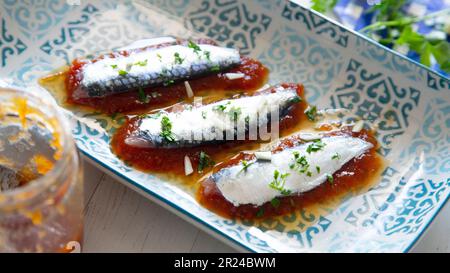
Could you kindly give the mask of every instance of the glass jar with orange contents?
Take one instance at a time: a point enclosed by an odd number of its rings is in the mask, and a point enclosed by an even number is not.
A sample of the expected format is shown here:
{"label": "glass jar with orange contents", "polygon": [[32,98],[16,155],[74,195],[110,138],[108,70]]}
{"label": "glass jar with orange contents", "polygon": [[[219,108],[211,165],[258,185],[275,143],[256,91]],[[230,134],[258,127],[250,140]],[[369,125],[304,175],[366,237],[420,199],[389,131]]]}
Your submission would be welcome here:
{"label": "glass jar with orange contents", "polygon": [[74,142],[71,136],[68,122],[48,97],[32,95],[28,92],[5,88],[0,88],[0,252],[68,252],[79,250],[82,238],[83,216],[82,169]]}

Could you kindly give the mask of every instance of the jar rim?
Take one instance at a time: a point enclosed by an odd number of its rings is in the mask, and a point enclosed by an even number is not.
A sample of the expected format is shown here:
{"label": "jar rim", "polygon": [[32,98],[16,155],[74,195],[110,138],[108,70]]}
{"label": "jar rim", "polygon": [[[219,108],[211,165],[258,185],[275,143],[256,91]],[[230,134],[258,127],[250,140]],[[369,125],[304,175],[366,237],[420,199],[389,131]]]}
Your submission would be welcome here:
{"label": "jar rim", "polygon": [[[70,152],[75,149],[74,144],[71,138],[69,122],[52,96],[41,89],[31,88],[37,92],[41,92],[43,96],[38,96],[33,92],[9,86],[7,87],[0,87],[0,94],[9,94],[13,97],[22,97],[27,99],[27,103],[31,100],[35,105],[39,105],[39,109],[45,109],[45,112],[49,114],[45,117],[51,117],[56,119],[57,123],[55,130],[58,130],[59,136],[59,144],[62,150],[61,159],[56,161],[52,168],[46,173],[36,179],[34,179],[25,185],[4,191],[0,191],[0,209],[7,207],[13,207],[22,204],[26,204],[33,200],[56,183],[58,183],[57,178],[61,176],[65,166],[70,158]],[[27,196],[27,198],[21,199],[13,197],[21,195]]]}

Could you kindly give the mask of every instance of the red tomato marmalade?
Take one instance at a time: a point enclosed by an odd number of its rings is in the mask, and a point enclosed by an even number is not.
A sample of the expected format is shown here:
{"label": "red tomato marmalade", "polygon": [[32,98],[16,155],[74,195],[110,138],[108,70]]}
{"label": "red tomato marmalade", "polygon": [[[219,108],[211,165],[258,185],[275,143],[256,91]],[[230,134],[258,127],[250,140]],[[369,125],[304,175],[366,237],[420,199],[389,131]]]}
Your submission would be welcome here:
{"label": "red tomato marmalade", "polygon": [[[359,157],[355,158],[348,162],[338,171],[333,174],[333,183],[326,182],[308,192],[302,193],[295,195],[277,198],[280,202],[278,206],[274,207],[269,201],[261,206],[255,206],[250,204],[246,205],[235,206],[224,197],[217,187],[215,182],[208,178],[202,181],[197,194],[197,198],[202,205],[212,211],[224,217],[230,218],[251,219],[260,218],[262,219],[287,214],[314,204],[322,203],[333,198],[362,188],[370,178],[379,172],[383,165],[383,161],[376,153],[377,142],[371,133],[364,130],[357,133],[352,132],[348,127],[340,132],[333,132],[328,135],[348,135],[360,138],[372,143],[374,147]],[[230,160],[215,167],[214,172],[229,166],[237,164],[242,160],[250,160],[254,156],[250,154],[241,153]],[[299,141],[298,137],[293,136],[283,140],[272,152],[283,150],[285,148],[298,145]],[[343,175],[344,172],[350,172],[355,173],[352,175]]]}

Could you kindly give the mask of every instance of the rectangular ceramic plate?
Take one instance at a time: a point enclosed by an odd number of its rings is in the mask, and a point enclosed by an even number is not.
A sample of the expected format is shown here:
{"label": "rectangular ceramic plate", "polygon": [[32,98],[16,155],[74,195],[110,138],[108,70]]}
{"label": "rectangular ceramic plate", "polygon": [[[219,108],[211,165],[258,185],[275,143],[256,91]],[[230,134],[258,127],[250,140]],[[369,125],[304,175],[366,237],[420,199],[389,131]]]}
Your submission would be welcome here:
{"label": "rectangular ceramic plate", "polygon": [[165,181],[126,166],[111,153],[107,133],[115,125],[95,113],[88,118],[95,118],[105,130],[99,129],[86,119],[78,120],[73,133],[79,148],[85,156],[129,185],[198,226],[242,249],[259,252],[304,251],[392,252],[407,251],[417,240],[450,196],[450,84],[449,80],[310,11],[295,4],[283,1],[237,1],[227,0],[205,1],[171,0],[126,1],[44,0],[36,2],[32,5],[9,0],[1,1],[0,35],[1,77],[16,85],[33,86],[39,77],[77,57],[101,50],[116,48],[138,39],[167,35],[184,37],[207,36],[225,45],[240,48],[242,53],[257,58],[271,69],[270,82],[304,82],[308,101],[321,107],[348,108],[364,119],[379,122],[380,153],[390,162],[377,185],[366,193],[339,200],[339,207],[323,208],[312,213],[303,211],[257,224],[224,219],[199,206],[188,189],[169,181]]}

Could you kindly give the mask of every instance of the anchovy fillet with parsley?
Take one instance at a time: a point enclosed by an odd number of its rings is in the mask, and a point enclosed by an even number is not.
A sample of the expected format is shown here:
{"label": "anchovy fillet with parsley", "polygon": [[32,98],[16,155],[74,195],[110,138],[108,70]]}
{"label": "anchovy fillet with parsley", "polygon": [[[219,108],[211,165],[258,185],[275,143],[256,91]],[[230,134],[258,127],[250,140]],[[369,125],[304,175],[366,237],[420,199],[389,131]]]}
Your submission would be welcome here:
{"label": "anchovy fillet with parsley", "polygon": [[291,107],[300,102],[303,89],[302,85],[292,84],[285,84],[259,91],[251,96],[244,96],[232,99],[226,99],[209,104],[191,107],[185,107],[184,111],[170,112],[161,111],[155,114],[143,116],[138,122],[138,129],[125,140],[126,144],[145,147],[158,147],[169,148],[192,147],[207,144],[224,142],[230,140],[258,140],[263,138],[261,134],[263,128],[271,131],[272,121],[276,122],[274,126],[289,113]]}
{"label": "anchovy fillet with parsley", "polygon": [[363,139],[347,135],[337,135],[333,136],[327,136],[317,140],[308,142],[299,142],[290,146],[281,144],[271,151],[271,159],[260,160],[252,153],[246,155],[246,159],[230,164],[225,163],[225,167],[212,174],[207,180],[214,183],[224,198],[235,206],[246,205],[260,206],[277,198],[303,193],[311,190],[326,182],[333,183],[333,175],[352,159],[359,157],[372,148],[373,144]]}
{"label": "anchovy fillet with parsley", "polygon": [[135,48],[125,51],[120,51],[107,54],[86,62],[77,74],[78,84],[73,92],[76,98],[93,98],[106,96],[144,88],[170,85],[176,82],[188,80],[229,69],[242,63],[238,50],[231,48],[219,47],[209,40],[204,39],[194,40],[170,40],[164,39],[162,44],[157,44],[142,48]]}

